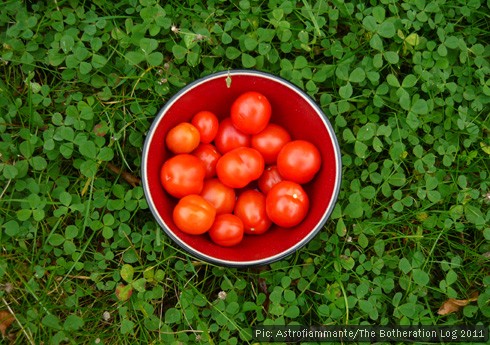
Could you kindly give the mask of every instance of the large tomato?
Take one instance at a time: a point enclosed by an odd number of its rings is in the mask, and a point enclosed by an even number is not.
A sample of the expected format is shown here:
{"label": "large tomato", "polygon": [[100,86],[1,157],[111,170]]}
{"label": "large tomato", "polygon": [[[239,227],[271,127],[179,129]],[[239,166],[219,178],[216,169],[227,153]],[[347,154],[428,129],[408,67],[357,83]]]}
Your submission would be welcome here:
{"label": "large tomato", "polygon": [[266,212],[270,220],[274,223],[282,227],[288,228],[298,225],[306,216],[309,209],[309,199],[306,192],[304,190],[299,184],[291,181],[281,181],[274,186],[269,192],[266,197]]}
{"label": "large tomato", "polygon": [[200,141],[203,143],[211,143],[214,139],[217,133],[219,124],[219,120],[215,114],[209,111],[201,111],[196,113],[191,120],[191,124],[197,128],[200,133]]}
{"label": "large tomato", "polygon": [[267,194],[272,187],[279,182],[283,180],[283,179],[279,173],[276,165],[272,165],[266,167],[257,182],[258,186],[258,187],[262,193]]}
{"label": "large tomato", "polygon": [[221,156],[216,147],[211,144],[202,143],[191,153],[200,159],[203,164],[205,168],[206,172],[205,178],[209,179],[216,175],[216,166],[217,162]]}
{"label": "large tomato", "polygon": [[252,181],[258,179],[261,175],[264,169],[264,160],[261,154],[255,149],[247,147],[240,147],[224,154],[218,161],[216,168],[217,175],[222,183],[232,188],[243,188]]}
{"label": "large tomato", "polygon": [[205,180],[203,189],[200,195],[215,207],[217,214],[232,213],[235,205],[236,199],[236,195],[234,189],[227,186],[222,183],[216,178],[213,179]]}
{"label": "large tomato", "polygon": [[242,220],[244,227],[244,232],[247,234],[256,234],[258,235],[263,233],[269,229],[272,223],[268,217],[266,211],[264,194],[256,190],[247,190],[239,195],[235,205],[234,214]]}
{"label": "large tomato", "polygon": [[244,234],[244,230],[242,221],[236,216],[232,214],[222,214],[217,216],[212,226],[208,232],[213,242],[219,245],[228,247],[236,245],[242,241]]}
{"label": "large tomato", "polygon": [[198,194],[202,191],[205,175],[205,168],[200,159],[193,155],[189,154],[179,154],[167,160],[162,167],[160,176],[162,185],[168,193],[177,198],[181,198],[190,194]]}
{"label": "large tomato", "polygon": [[236,148],[241,147],[246,147],[250,146],[251,136],[240,131],[235,127],[233,125],[230,118],[228,117],[223,119],[219,125],[218,131],[215,138],[214,142],[219,152],[223,154]]}
{"label": "large tomato", "polygon": [[249,91],[242,94],[233,102],[230,114],[233,125],[242,132],[248,134],[257,134],[265,128],[269,122],[271,115],[271,106],[267,98],[261,93],[253,91]]}
{"label": "large tomato", "polygon": [[306,183],[312,180],[321,167],[321,156],[319,151],[311,142],[303,140],[293,140],[283,146],[277,158],[277,165],[279,172],[283,179],[293,181],[302,184]]}
{"label": "large tomato", "polygon": [[266,164],[275,164],[278,155],[283,146],[287,143],[291,141],[291,137],[289,133],[282,127],[276,124],[269,123],[262,131],[252,136],[251,141],[251,146],[259,151],[263,156]]}
{"label": "large tomato", "polygon": [[191,194],[180,199],[173,211],[173,219],[177,227],[185,233],[196,235],[202,234],[208,231],[213,224],[216,216],[216,211],[212,205],[199,195]]}
{"label": "large tomato", "polygon": [[177,154],[184,153],[189,153],[195,149],[199,145],[200,139],[200,134],[198,129],[192,124],[187,122],[183,122],[170,129],[166,137],[166,144],[170,151]]}

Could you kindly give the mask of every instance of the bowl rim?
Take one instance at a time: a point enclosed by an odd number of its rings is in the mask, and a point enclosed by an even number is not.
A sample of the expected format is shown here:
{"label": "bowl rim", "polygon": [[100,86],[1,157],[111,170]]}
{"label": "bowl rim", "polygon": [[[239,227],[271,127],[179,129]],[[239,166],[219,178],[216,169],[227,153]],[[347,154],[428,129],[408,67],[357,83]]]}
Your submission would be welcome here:
{"label": "bowl rim", "polygon": [[[333,211],[337,200],[340,189],[342,177],[342,164],[340,147],[335,133],[331,123],[319,105],[303,90],[291,82],[279,76],[266,72],[256,70],[240,69],[230,69],[227,70],[215,72],[197,79],[189,83],[178,91],[162,106],[153,119],[153,121],[146,135],[142,152],[141,169],[141,177],[144,194],[153,217],[168,236],[185,251],[185,253],[208,263],[226,267],[251,267],[269,264],[280,260],[292,254],[300,249],[313,239],[323,227]],[[226,76],[231,78],[237,75],[242,75],[259,77],[269,79],[279,83],[295,92],[309,104],[319,116],[329,133],[335,155],[336,169],[335,183],[331,199],[322,216],[317,223],[307,235],[294,245],[283,251],[272,256],[256,260],[242,261],[223,260],[203,253],[189,246],[177,237],[159,214],[153,201],[147,180],[147,159],[153,136],[157,127],[164,117],[167,110],[185,94],[203,83]]]}

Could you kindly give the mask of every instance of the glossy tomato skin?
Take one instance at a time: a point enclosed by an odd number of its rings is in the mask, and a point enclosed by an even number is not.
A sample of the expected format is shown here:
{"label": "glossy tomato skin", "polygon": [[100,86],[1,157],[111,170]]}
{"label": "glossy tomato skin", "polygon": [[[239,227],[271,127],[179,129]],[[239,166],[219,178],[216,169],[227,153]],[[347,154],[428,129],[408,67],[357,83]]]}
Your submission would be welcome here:
{"label": "glossy tomato skin", "polygon": [[200,159],[204,166],[206,171],[205,178],[208,179],[216,176],[216,166],[219,159],[221,155],[218,151],[215,146],[211,144],[202,143],[191,153]]}
{"label": "glossy tomato skin", "polygon": [[199,131],[195,126],[190,123],[186,122],[182,122],[169,130],[166,137],[166,144],[169,150],[176,154],[187,153],[191,152],[199,145],[200,141],[200,135]]}
{"label": "glossy tomato skin", "polygon": [[220,182],[217,178],[212,178],[214,179],[205,180],[203,188],[200,195],[211,204],[216,209],[216,213],[219,214],[232,213],[235,206],[236,198],[236,194],[234,189],[227,186]]}
{"label": "glossy tomato skin", "polygon": [[251,146],[259,151],[263,156],[266,164],[275,164],[279,153],[283,146],[287,143],[291,141],[291,137],[289,133],[282,127],[276,124],[270,123],[262,131],[252,136],[251,141]]}
{"label": "glossy tomato skin", "polygon": [[276,165],[270,165],[265,168],[262,174],[258,180],[258,187],[261,192],[265,195],[266,195],[273,186],[278,183],[282,181],[283,181],[283,179],[279,173],[279,172]]}
{"label": "glossy tomato skin", "polygon": [[239,147],[249,147],[251,139],[250,135],[244,133],[235,128],[231,122],[231,118],[227,117],[220,122],[218,130],[214,142],[219,152],[223,154],[232,150]]}
{"label": "glossy tomato skin", "polygon": [[232,214],[222,214],[217,216],[213,224],[208,233],[212,240],[214,242],[219,245],[227,247],[234,246],[238,244],[242,241],[244,235],[244,231],[243,224],[240,218]]}
{"label": "glossy tomato skin", "polygon": [[233,125],[242,132],[248,134],[257,134],[265,128],[269,122],[271,115],[271,106],[267,98],[261,93],[253,91],[242,93],[233,103],[231,109],[230,115]]}
{"label": "glossy tomato skin", "polygon": [[311,142],[303,140],[294,140],[286,144],[285,144],[279,153],[277,160],[277,165],[279,172],[283,179],[293,181],[302,184],[306,183],[312,180],[321,167],[321,156],[319,151]]}
{"label": "glossy tomato skin", "polygon": [[270,190],[266,197],[266,213],[271,221],[281,227],[288,228],[298,225],[307,215],[309,208],[309,199],[307,194],[301,186],[300,184],[290,181],[281,181]]}
{"label": "glossy tomato skin", "polygon": [[180,199],[173,211],[173,220],[177,227],[183,232],[194,235],[199,235],[208,231],[214,223],[216,215],[216,211],[213,206],[202,197],[195,194],[191,194]]}
{"label": "glossy tomato skin", "polygon": [[222,183],[232,188],[242,188],[251,182],[259,178],[264,169],[264,161],[262,155],[255,149],[247,147],[240,147],[224,154],[219,160],[216,167],[217,176]]}
{"label": "glossy tomato skin", "polygon": [[178,154],[165,161],[162,167],[160,176],[161,182],[165,190],[171,195],[177,198],[181,198],[190,194],[198,194],[202,191],[205,175],[205,169],[203,164],[196,156],[189,154]]}
{"label": "glossy tomato skin", "polygon": [[191,120],[191,124],[197,128],[200,133],[200,139],[201,143],[209,144],[214,140],[216,135],[218,131],[219,123],[217,116],[213,112],[203,110],[195,114]]}
{"label": "glossy tomato skin", "polygon": [[235,205],[234,214],[242,220],[244,227],[244,232],[247,234],[258,235],[262,234],[268,230],[272,224],[266,212],[265,195],[256,190],[246,190],[239,195]]}

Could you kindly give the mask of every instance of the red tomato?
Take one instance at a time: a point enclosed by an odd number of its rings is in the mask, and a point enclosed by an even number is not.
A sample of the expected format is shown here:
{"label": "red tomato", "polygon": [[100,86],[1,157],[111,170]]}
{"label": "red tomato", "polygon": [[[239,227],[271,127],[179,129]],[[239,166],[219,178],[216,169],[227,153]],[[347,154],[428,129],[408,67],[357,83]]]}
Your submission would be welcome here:
{"label": "red tomato", "polygon": [[216,211],[212,205],[199,195],[191,194],[180,199],[173,211],[173,219],[177,227],[185,233],[196,235],[202,234],[208,231],[214,223],[216,215]]}
{"label": "red tomato", "polygon": [[244,227],[244,232],[247,234],[261,234],[268,230],[272,223],[268,217],[266,211],[264,194],[256,190],[248,190],[240,194],[236,202],[234,213],[237,216],[242,220]]}
{"label": "red tomato", "polygon": [[216,174],[216,166],[217,162],[221,156],[216,147],[211,144],[202,143],[191,153],[200,159],[204,166],[206,171],[205,179],[214,177]]}
{"label": "red tomato", "polygon": [[251,139],[251,146],[259,151],[263,156],[266,164],[275,164],[279,153],[283,146],[287,143],[291,141],[291,137],[289,133],[282,127],[278,125],[270,123],[266,127],[265,129],[257,134],[253,135]]}
{"label": "red tomato", "polygon": [[200,133],[200,141],[203,143],[211,143],[214,139],[217,133],[219,124],[219,120],[215,114],[209,111],[201,111],[196,113],[192,119],[190,123],[197,128]]}
{"label": "red tomato", "polygon": [[167,133],[166,140],[166,144],[170,151],[177,154],[184,153],[189,153],[195,149],[199,145],[200,139],[200,134],[198,129],[192,124],[187,122],[183,122],[174,127]]}
{"label": "red tomato", "polygon": [[232,105],[230,114],[233,125],[242,132],[248,134],[257,134],[265,128],[269,122],[271,115],[271,106],[267,98],[262,94],[254,91],[250,91],[242,94],[236,99]]}
{"label": "red tomato", "polygon": [[240,147],[226,153],[219,159],[216,167],[217,175],[222,183],[232,188],[242,188],[252,181],[258,179],[261,175],[264,169],[264,161],[262,155],[255,149],[247,147]]}
{"label": "red tomato", "polygon": [[190,194],[198,194],[202,191],[205,175],[205,169],[203,164],[197,157],[190,154],[179,154],[167,160],[162,167],[160,176],[162,185],[168,193],[177,198],[181,198]]}
{"label": "red tomato", "polygon": [[229,117],[222,120],[220,124],[214,141],[217,148],[219,152],[223,154],[232,150],[238,147],[246,147],[250,146],[250,136],[236,129],[233,125]]}
{"label": "red tomato", "polygon": [[258,180],[258,187],[262,193],[267,194],[272,187],[279,182],[283,180],[281,176],[278,171],[277,166],[273,165],[265,168],[264,171],[261,176]]}
{"label": "red tomato", "polygon": [[208,233],[211,237],[212,241],[219,245],[228,247],[236,245],[242,241],[244,234],[244,230],[242,221],[236,216],[232,214],[222,214],[217,216],[214,223]]}
{"label": "red tomato", "polygon": [[266,197],[266,212],[270,220],[274,223],[282,227],[289,228],[297,225],[304,219],[308,212],[309,206],[309,199],[303,188],[297,183],[290,181],[281,181],[274,186],[269,192]]}
{"label": "red tomato", "polygon": [[284,145],[279,154],[277,160],[277,165],[279,172],[283,179],[293,181],[302,184],[306,183],[312,180],[317,172],[319,171],[321,164],[321,156],[319,150],[310,142],[303,140],[294,140]]}
{"label": "red tomato", "polygon": [[236,197],[235,190],[225,185],[216,178],[214,179],[206,180],[203,187],[202,191],[200,195],[211,204],[215,207],[217,214],[232,213],[236,202]]}

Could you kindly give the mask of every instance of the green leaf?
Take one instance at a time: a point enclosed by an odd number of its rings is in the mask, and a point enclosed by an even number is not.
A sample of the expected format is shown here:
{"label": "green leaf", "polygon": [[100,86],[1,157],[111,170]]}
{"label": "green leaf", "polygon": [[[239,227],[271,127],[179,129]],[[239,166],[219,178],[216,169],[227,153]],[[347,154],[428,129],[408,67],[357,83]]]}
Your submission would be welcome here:
{"label": "green leaf", "polygon": [[405,88],[410,88],[415,86],[417,82],[417,77],[416,77],[412,74],[408,74],[403,80],[401,86]]}
{"label": "green leaf", "polygon": [[246,53],[242,53],[242,63],[245,68],[250,68],[256,65],[256,59],[252,56]]}
{"label": "green leaf", "polygon": [[180,321],[181,317],[181,312],[177,309],[172,307],[166,310],[164,318],[166,324],[172,324],[177,323]]}
{"label": "green leaf", "polygon": [[64,323],[64,329],[67,331],[76,331],[82,328],[85,324],[83,318],[73,314],[67,316]]}
{"label": "green leaf", "polygon": [[350,82],[360,83],[364,81],[366,76],[365,70],[360,67],[355,68],[350,74],[349,79]]}
{"label": "green leaf", "polygon": [[94,54],[92,57],[91,63],[94,68],[99,69],[103,67],[107,64],[107,58],[103,56],[98,54]]}
{"label": "green leaf", "polygon": [[383,43],[379,35],[377,34],[375,34],[371,37],[370,42],[370,46],[374,49],[379,51],[383,51],[384,50]]}
{"label": "green leaf", "polygon": [[225,54],[227,58],[233,60],[239,57],[241,53],[237,48],[231,46],[226,48]]}
{"label": "green leaf", "polygon": [[146,289],[146,279],[144,278],[140,278],[132,282],[132,285],[136,291],[140,292],[144,292]]}
{"label": "green leaf", "polygon": [[52,314],[46,314],[48,315],[44,316],[41,322],[44,326],[57,330],[61,330],[62,329],[59,318],[56,316]]}
{"label": "green leaf", "polygon": [[52,234],[49,238],[49,243],[54,246],[60,246],[65,240],[65,238],[60,234],[54,233],[56,234]]}
{"label": "green leaf", "polygon": [[347,82],[346,85],[340,87],[339,90],[339,95],[344,99],[348,99],[352,96],[353,92],[353,90],[352,86],[350,82]]}
{"label": "green leaf", "polygon": [[160,52],[153,52],[147,56],[147,61],[150,66],[158,66],[162,64],[164,58],[162,53]]}
{"label": "green leaf", "polygon": [[79,150],[82,155],[88,158],[95,159],[97,156],[97,148],[94,142],[90,141],[85,141],[84,143],[79,146]]}
{"label": "green leaf", "polygon": [[422,286],[427,286],[427,285],[429,282],[430,281],[429,276],[426,272],[421,269],[415,268],[417,269],[413,269],[412,273],[412,277],[415,283]]}
{"label": "green leaf", "polygon": [[[184,59],[188,51],[187,49],[178,44],[174,44],[172,47],[172,52],[175,58],[179,60],[180,60]],[[144,57],[143,55],[140,61],[140,62],[143,61]],[[139,63],[138,61],[137,63]]]}
{"label": "green leaf", "polygon": [[359,130],[357,134],[357,139],[361,141],[367,141],[371,139],[376,134],[377,126],[373,123],[367,123],[366,125],[362,126]]}
{"label": "green leaf", "polygon": [[391,51],[387,51],[384,53],[384,57],[387,62],[391,64],[397,64],[399,61],[399,57],[398,53]]}
{"label": "green leaf", "polygon": [[395,36],[396,32],[393,22],[389,21],[385,21],[381,23],[377,31],[379,35],[385,38],[391,38]]}
{"label": "green leaf", "polygon": [[357,139],[354,145],[354,150],[357,156],[361,158],[366,158],[368,154],[368,146],[362,142],[358,140]]}
{"label": "green leaf", "polygon": [[92,69],[92,65],[90,63],[83,61],[81,63],[80,61],[79,69],[81,74],[88,74]]}
{"label": "green leaf", "polygon": [[[145,60],[145,56],[143,53],[135,51],[130,51],[125,54],[125,57],[128,61],[130,65],[136,65],[140,63]],[[174,51],[174,47],[178,46],[176,45],[174,45],[172,49],[172,51]],[[175,51],[174,54],[175,56]]]}
{"label": "green leaf", "polygon": [[125,264],[121,267],[120,272],[121,278],[125,281],[129,283],[131,283],[133,279],[134,273],[134,269],[131,265],[127,264]]}
{"label": "green leaf", "polygon": [[3,167],[3,175],[7,180],[13,179],[17,176],[18,172],[18,169],[13,165],[8,164],[4,164]]}
{"label": "green leaf", "polygon": [[412,267],[409,261],[405,258],[401,258],[399,262],[398,267],[405,275],[409,273],[412,269]]}
{"label": "green leaf", "polygon": [[139,45],[141,49],[145,55],[148,55],[156,49],[157,49],[158,45],[158,41],[155,39],[147,38],[143,38],[139,40]]}

